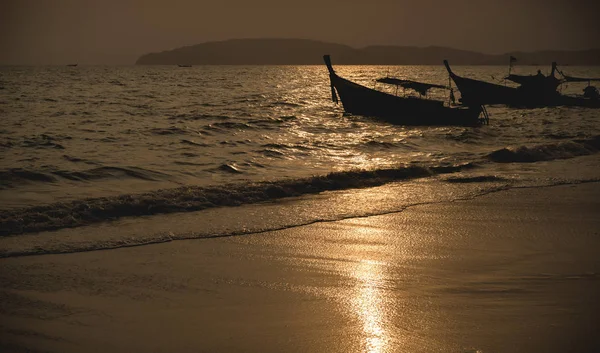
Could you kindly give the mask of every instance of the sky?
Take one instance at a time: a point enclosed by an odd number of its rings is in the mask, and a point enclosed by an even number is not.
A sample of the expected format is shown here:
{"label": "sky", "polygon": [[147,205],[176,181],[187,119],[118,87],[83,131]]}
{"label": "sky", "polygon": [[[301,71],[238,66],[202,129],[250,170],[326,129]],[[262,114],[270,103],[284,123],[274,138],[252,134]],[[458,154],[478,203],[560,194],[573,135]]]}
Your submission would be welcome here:
{"label": "sky", "polygon": [[417,0],[413,1],[399,0],[295,0],[15,0],[0,0],[0,64],[133,64],[140,55],[199,43],[237,38],[294,38],[313,39],[359,47],[370,45],[444,46],[493,54],[499,54],[511,51],[531,51],[549,49],[580,50],[600,47],[600,0]]}

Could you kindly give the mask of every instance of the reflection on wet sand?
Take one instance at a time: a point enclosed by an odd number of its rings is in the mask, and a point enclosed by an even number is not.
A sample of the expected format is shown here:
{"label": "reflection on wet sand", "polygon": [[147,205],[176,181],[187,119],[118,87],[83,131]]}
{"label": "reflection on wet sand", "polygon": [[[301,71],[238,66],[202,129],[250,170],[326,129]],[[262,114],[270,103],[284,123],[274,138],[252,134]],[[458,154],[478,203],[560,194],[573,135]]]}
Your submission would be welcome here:
{"label": "reflection on wet sand", "polygon": [[389,351],[390,338],[385,326],[390,319],[387,315],[391,311],[386,306],[384,287],[387,263],[373,259],[375,250],[381,258],[380,244],[370,242],[380,237],[380,230],[375,227],[365,227],[358,224],[350,231],[353,238],[367,240],[353,245],[354,250],[359,258],[356,262],[352,262],[351,268],[347,270],[355,282],[355,288],[351,293],[351,297],[348,301],[348,311],[357,318],[362,329],[361,351],[372,353],[376,353]]}
{"label": "reflection on wet sand", "polygon": [[365,340],[365,351],[371,353],[385,352],[389,341],[387,333],[385,329],[385,309],[381,291],[382,272],[383,266],[376,261],[370,260],[362,260],[357,264],[355,273],[357,284],[355,295],[353,299],[352,308],[362,323]]}

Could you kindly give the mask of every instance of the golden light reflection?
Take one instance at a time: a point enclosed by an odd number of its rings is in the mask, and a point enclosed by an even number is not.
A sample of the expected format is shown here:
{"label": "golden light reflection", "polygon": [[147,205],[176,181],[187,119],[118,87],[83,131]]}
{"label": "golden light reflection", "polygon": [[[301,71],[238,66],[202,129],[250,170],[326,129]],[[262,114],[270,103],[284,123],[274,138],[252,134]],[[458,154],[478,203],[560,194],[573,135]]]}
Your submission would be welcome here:
{"label": "golden light reflection", "polygon": [[385,310],[380,285],[382,281],[381,264],[375,261],[369,260],[363,260],[358,263],[356,271],[356,277],[359,282],[357,286],[357,293],[354,299],[353,307],[358,317],[363,325],[363,332],[365,339],[365,351],[370,353],[385,352],[388,340],[384,325],[384,312]]}
{"label": "golden light reflection", "polygon": [[389,334],[386,330],[386,323],[390,320],[386,316],[389,310],[386,306],[384,287],[387,265],[385,262],[369,259],[373,254],[381,254],[378,244],[368,243],[378,238],[379,229],[371,227],[356,227],[355,230],[357,238],[361,238],[368,241],[357,246],[358,255],[364,258],[356,262],[352,275],[356,281],[356,290],[351,302],[351,309],[358,319],[362,324],[362,332],[364,339],[362,351],[372,353],[386,352],[390,350],[389,346],[390,342]]}

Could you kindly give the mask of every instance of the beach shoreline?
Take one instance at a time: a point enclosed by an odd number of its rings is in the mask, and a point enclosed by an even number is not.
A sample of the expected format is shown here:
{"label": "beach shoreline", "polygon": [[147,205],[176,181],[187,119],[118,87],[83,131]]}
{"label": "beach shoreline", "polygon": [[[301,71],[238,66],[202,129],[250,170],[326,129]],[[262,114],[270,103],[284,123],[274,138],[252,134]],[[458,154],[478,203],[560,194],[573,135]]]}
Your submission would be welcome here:
{"label": "beach shoreline", "polygon": [[1,275],[0,349],[11,352],[120,352],[143,351],[168,352],[228,351],[349,352],[549,352],[586,351],[600,347],[594,328],[600,314],[596,298],[600,295],[600,260],[596,254],[600,241],[600,182],[549,187],[509,189],[465,200],[411,206],[397,213],[317,223],[288,229],[221,238],[185,240],[137,247],[67,254],[18,257],[0,259]]}

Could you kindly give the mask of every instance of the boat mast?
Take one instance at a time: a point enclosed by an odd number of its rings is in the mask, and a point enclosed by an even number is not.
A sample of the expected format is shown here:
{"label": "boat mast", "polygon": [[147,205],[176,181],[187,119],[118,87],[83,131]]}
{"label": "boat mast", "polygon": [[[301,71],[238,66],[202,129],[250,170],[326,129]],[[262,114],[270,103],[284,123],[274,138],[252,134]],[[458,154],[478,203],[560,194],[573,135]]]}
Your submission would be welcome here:
{"label": "boat mast", "polygon": [[509,66],[508,75],[510,76],[513,63],[517,61],[517,60],[514,56],[510,55],[509,60]]}
{"label": "boat mast", "polygon": [[[509,63],[508,76],[512,75],[511,74],[511,73],[513,62],[516,62],[517,60],[514,56],[510,55],[509,58]],[[504,85],[505,87],[506,85],[506,77],[503,81]]]}

